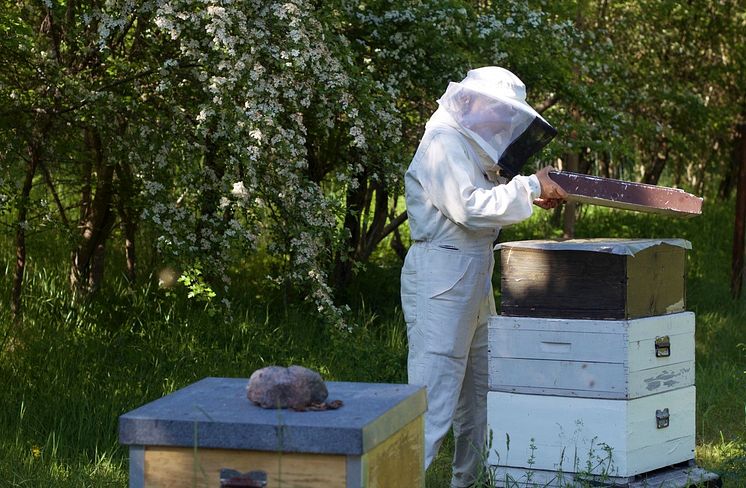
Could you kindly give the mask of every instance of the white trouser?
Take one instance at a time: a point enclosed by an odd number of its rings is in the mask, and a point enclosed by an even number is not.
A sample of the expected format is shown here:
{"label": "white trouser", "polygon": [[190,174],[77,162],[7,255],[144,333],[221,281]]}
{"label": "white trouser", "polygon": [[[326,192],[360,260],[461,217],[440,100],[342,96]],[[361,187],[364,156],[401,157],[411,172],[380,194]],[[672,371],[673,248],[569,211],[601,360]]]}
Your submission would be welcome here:
{"label": "white trouser", "polygon": [[491,242],[452,242],[447,243],[417,242],[409,250],[402,270],[401,283],[402,305],[406,323],[409,345],[408,370],[408,383],[427,386],[428,409],[425,418],[425,470],[429,466],[452,425],[455,439],[452,486],[457,487],[468,486],[483,467],[486,429],[486,398],[488,387],[487,356],[487,319],[495,310],[491,281],[494,259]]}

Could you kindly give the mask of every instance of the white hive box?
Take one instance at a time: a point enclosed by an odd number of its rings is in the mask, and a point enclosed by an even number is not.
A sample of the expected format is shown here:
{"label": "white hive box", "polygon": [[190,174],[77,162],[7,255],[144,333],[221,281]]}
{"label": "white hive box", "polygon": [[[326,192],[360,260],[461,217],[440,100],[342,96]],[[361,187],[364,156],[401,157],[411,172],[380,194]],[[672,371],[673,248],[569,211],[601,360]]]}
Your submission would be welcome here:
{"label": "white hive box", "polygon": [[489,319],[489,386],[491,391],[612,399],[632,399],[694,385],[695,369],[695,316],[691,311],[672,314],[626,320],[595,320],[494,316]]}
{"label": "white hive box", "polygon": [[488,425],[494,436],[487,463],[498,468],[498,472],[511,469],[515,472],[576,473],[582,472],[622,479],[693,459],[695,446],[695,386],[684,388],[630,400],[597,399],[495,392],[488,392]]}

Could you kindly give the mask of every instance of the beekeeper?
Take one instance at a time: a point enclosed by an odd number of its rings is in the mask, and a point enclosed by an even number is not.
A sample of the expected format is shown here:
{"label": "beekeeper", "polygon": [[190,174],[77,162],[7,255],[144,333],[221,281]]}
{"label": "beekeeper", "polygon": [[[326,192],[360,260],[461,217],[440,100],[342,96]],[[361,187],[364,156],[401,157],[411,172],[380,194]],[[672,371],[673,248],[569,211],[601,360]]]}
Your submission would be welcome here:
{"label": "beekeeper", "polygon": [[555,207],[567,194],[548,177],[549,166],[528,177],[518,174],[528,158],[547,144],[557,131],[526,102],[525,85],[511,71],[498,67],[484,67],[470,71],[461,83],[450,83],[444,95],[438,100],[439,106],[426,125],[425,133],[405,176],[406,202],[413,243],[406,257],[401,277],[401,295],[409,342],[408,383],[427,386],[428,410],[425,417],[425,469],[430,465],[449,429],[453,427],[455,442],[452,487],[465,487],[472,483],[482,468],[486,434],[487,356],[487,319],[496,313],[491,281],[494,263],[493,246],[501,227],[527,219],[532,213],[533,203],[547,209]]}

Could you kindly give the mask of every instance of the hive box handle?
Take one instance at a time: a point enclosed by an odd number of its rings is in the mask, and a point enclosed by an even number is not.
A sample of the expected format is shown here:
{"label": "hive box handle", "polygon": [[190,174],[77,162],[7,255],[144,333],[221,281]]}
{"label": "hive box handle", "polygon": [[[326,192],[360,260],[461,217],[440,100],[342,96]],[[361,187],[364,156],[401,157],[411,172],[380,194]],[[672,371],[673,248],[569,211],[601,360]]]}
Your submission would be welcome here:
{"label": "hive box handle", "polygon": [[251,471],[247,473],[242,473],[235,470],[224,468],[220,470],[220,488],[267,488],[267,474],[263,471]]}
{"label": "hive box handle", "polygon": [[656,410],[656,424],[658,429],[667,428],[669,425],[670,419],[669,408],[665,408],[661,410]]}
{"label": "hive box handle", "polygon": [[666,335],[667,336],[656,337],[655,342],[655,351],[656,357],[670,357],[671,352],[670,343],[670,338]]}

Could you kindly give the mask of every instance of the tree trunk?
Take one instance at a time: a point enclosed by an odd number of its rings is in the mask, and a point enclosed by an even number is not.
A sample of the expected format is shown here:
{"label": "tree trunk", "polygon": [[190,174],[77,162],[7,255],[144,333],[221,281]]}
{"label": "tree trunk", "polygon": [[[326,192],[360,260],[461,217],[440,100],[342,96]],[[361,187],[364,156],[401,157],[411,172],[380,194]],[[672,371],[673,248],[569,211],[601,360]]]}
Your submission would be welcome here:
{"label": "tree trunk", "polygon": [[[334,286],[339,290],[348,284],[352,277],[352,270],[355,263],[366,262],[383,239],[396,230],[407,218],[406,211],[395,217],[395,208],[389,209],[389,194],[383,182],[368,182],[367,176],[360,175],[360,185],[356,188],[348,188],[346,203],[347,208],[344,225],[349,237],[335,258],[335,265],[333,275]],[[406,252],[399,237],[398,243],[392,243],[398,255],[403,256]],[[373,212],[372,219],[368,216]]]}
{"label": "tree trunk", "polygon": [[611,160],[609,152],[604,151],[601,157],[600,172],[602,177],[611,178]]}
{"label": "tree trunk", "polygon": [[584,174],[590,174],[594,162],[594,159],[590,157],[589,151],[587,149],[583,149],[578,155],[578,172]]}
{"label": "tree trunk", "polygon": [[123,215],[124,219],[122,223],[125,241],[126,274],[127,281],[131,284],[136,283],[137,273],[136,244],[136,235],[137,225],[134,220],[130,219],[128,215]]}
{"label": "tree trunk", "polygon": [[668,160],[669,154],[669,147],[666,140],[662,140],[659,149],[653,156],[653,160],[650,167],[645,168],[645,172],[642,179],[643,183],[654,185],[657,185]]}
{"label": "tree trunk", "polygon": [[730,197],[735,187],[737,182],[738,168],[735,156],[731,159],[731,163],[727,166],[718,188],[718,195],[721,200],[728,200]]}
{"label": "tree trunk", "polygon": [[346,211],[343,225],[348,237],[341,245],[340,249],[335,257],[333,276],[333,284],[339,291],[349,283],[352,276],[352,270],[354,262],[354,256],[358,248],[361,238],[360,219],[366,200],[368,189],[367,175],[362,174],[358,176],[359,185],[355,188],[348,186],[346,197]]}
{"label": "tree trunk", "polygon": [[26,253],[26,227],[30,198],[30,194],[35,174],[40,160],[38,148],[32,144],[28,147],[29,159],[27,163],[25,176],[18,205],[18,211],[16,225],[15,245],[16,251],[16,261],[11,294],[11,315],[14,326],[19,324],[22,319],[22,293],[27,254]]}
{"label": "tree trunk", "polygon": [[740,298],[743,286],[745,242],[746,232],[746,123],[741,123],[737,128],[737,134],[734,147],[734,160],[738,168],[736,196],[736,203],[734,229],[732,257],[731,292],[734,298]]}
{"label": "tree trunk", "polygon": [[[563,219],[563,238],[570,239],[574,237],[574,232],[576,220],[576,212],[577,206],[575,202],[567,202],[564,204]],[[567,153],[564,158],[565,166],[565,170],[573,172],[577,172],[579,168],[579,153]]]}
{"label": "tree trunk", "polygon": [[[201,200],[200,205],[200,216],[195,231],[197,239],[197,245],[199,249],[203,249],[203,244],[206,243],[207,249],[211,252],[215,251],[215,244],[207,234],[209,230],[208,223],[216,219],[220,208],[220,202],[221,194],[218,188],[220,182],[224,176],[225,172],[225,164],[221,162],[218,156],[218,147],[209,134],[205,143],[206,147],[202,162],[204,178],[206,183],[204,192],[200,196]],[[217,276],[211,276],[209,270],[203,270],[203,277],[209,282],[215,280]],[[208,217],[207,222],[204,217]]]}
{"label": "tree trunk", "polygon": [[355,256],[357,261],[367,261],[383,237],[382,236],[389,213],[388,205],[389,195],[382,182],[376,182],[371,185],[371,191],[375,191],[375,204],[374,215],[371,224],[367,229],[363,229],[365,232],[365,238],[358,247],[358,251]]}
{"label": "tree trunk", "polygon": [[96,292],[100,287],[104,274],[104,256],[106,243],[111,233],[115,219],[112,211],[114,166],[105,162],[102,144],[99,134],[89,129],[86,135],[86,142],[89,148],[93,162],[86,170],[95,167],[96,187],[95,195],[91,201],[91,186],[90,182],[93,176],[89,173],[88,180],[84,185],[82,192],[82,199],[81,220],[79,226],[81,230],[81,238],[77,247],[73,253],[70,277],[70,284],[76,296],[83,297]]}
{"label": "tree trunk", "polygon": [[398,227],[393,230],[393,237],[391,241],[390,246],[402,262],[405,260],[408,250],[402,241],[401,236],[399,232]]}
{"label": "tree trunk", "polygon": [[393,210],[389,216],[391,221],[390,225],[392,228],[391,232],[392,234],[392,238],[390,242],[390,246],[401,260],[403,262],[408,251],[407,247],[404,244],[398,229],[401,224],[408,219],[406,211],[401,215],[395,216],[394,212],[398,205],[399,196],[394,196],[393,203]]}
{"label": "tree trunk", "polygon": [[117,194],[118,198],[117,206],[124,238],[126,266],[126,279],[131,285],[136,282],[137,269],[136,250],[137,214],[137,209],[133,207],[133,203],[134,190],[132,182],[132,176],[128,168],[123,163],[116,166],[116,174],[118,178],[119,186]]}
{"label": "tree trunk", "polygon": [[[567,239],[574,238],[577,204],[574,202],[566,202],[563,206],[563,237]],[[563,169],[572,172],[579,172],[580,168],[580,154],[577,152],[567,152],[563,158]],[[579,26],[583,25],[582,9],[578,6],[575,23]],[[571,113],[574,120],[580,121],[581,115],[577,107],[572,106]],[[569,135],[569,139],[575,143],[577,140],[577,133],[574,129]],[[574,78],[579,78],[579,71],[576,67],[574,71]]]}
{"label": "tree trunk", "polygon": [[70,225],[63,205],[54,185],[54,181],[50,172],[46,164],[40,160],[39,165],[41,169],[46,183],[57,207],[62,221],[65,227],[66,231],[70,232]]}
{"label": "tree trunk", "polygon": [[[102,240],[97,243],[93,252],[87,286],[88,293],[94,294],[99,290],[103,281],[105,264],[106,240]],[[106,227],[107,225],[107,240],[112,228],[107,221]],[[113,212],[109,212],[109,216],[113,216]]]}
{"label": "tree trunk", "polygon": [[680,187],[683,180],[684,169],[684,165],[681,158],[677,158],[675,166],[673,186],[676,188]]}

